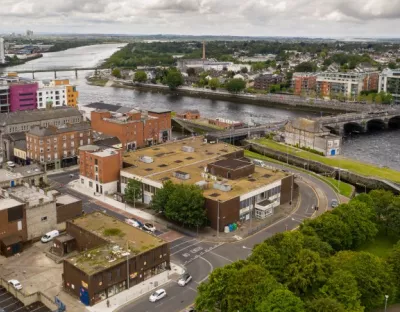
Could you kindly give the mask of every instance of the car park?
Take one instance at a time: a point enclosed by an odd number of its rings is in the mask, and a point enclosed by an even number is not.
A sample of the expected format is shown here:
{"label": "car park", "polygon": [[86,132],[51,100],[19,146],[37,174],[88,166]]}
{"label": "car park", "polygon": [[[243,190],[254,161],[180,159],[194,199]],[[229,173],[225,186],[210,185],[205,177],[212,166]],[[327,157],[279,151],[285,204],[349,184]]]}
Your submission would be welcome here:
{"label": "car park", "polygon": [[183,287],[184,286],[188,284],[192,279],[192,276],[188,273],[184,273],[180,278],[178,281],[178,285]]}
{"label": "car park", "polygon": [[155,226],[151,223],[145,223],[143,226],[143,230],[144,230],[154,233],[156,230]]}
{"label": "car park", "polygon": [[13,288],[17,290],[21,290],[22,288],[22,286],[18,280],[12,279],[14,280],[9,280],[8,282]]}
{"label": "car park", "polygon": [[151,302],[157,302],[157,301],[162,299],[162,298],[166,297],[167,293],[166,293],[165,289],[161,289],[157,290],[153,293],[150,295],[149,300]]}

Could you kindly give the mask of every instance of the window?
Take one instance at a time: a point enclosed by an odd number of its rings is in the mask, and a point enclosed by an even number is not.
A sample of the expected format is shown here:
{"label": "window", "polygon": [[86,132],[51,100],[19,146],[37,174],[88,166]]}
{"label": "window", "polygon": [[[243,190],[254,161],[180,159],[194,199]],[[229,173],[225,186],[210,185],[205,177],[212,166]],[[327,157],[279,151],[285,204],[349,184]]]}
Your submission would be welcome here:
{"label": "window", "polygon": [[98,172],[98,166],[95,166],[95,172]]}
{"label": "window", "polygon": [[40,148],[40,153],[43,153],[44,152],[43,148]]}
{"label": "window", "polygon": [[58,154],[56,153],[54,153],[54,159],[57,160],[58,158]]}
{"label": "window", "polygon": [[95,165],[98,165],[98,159],[95,159]]}
{"label": "window", "polygon": [[67,147],[66,143],[63,143],[63,148],[65,149]]}
{"label": "window", "polygon": [[47,147],[47,152],[50,152],[50,147]]}
{"label": "window", "polygon": [[43,217],[42,216],[41,221],[47,221],[47,216]]}
{"label": "window", "polygon": [[71,147],[74,147],[74,142],[72,140],[71,145]]}
{"label": "window", "polygon": [[44,162],[44,156],[40,156],[40,162]]}
{"label": "window", "polygon": [[80,144],[82,147],[83,143],[83,140],[80,140]]}
{"label": "window", "polygon": [[83,137],[83,133],[80,133],[80,137]]}
{"label": "window", "polygon": [[64,142],[66,140],[66,136],[64,134],[63,138]]}
{"label": "window", "polygon": [[73,156],[75,156],[75,150],[71,150],[72,157]]}
{"label": "window", "polygon": [[111,281],[112,279],[112,272],[107,272],[107,277],[108,281]]}
{"label": "window", "polygon": [[50,144],[50,139],[47,139],[46,143],[47,141],[47,144]]}
{"label": "window", "polygon": [[68,156],[68,152],[66,151],[64,151],[63,155],[64,153],[64,157],[67,157]]}
{"label": "window", "polygon": [[93,187],[93,185],[92,181],[89,181],[89,187]]}
{"label": "window", "polygon": [[89,137],[88,139],[88,144],[92,143],[91,142],[91,139]]}
{"label": "window", "polygon": [[71,137],[71,139],[74,139],[74,134],[72,134]]}
{"label": "window", "polygon": [[49,154],[48,157],[48,161],[51,161],[51,154]]}
{"label": "window", "polygon": [[84,180],[85,179],[81,178],[81,184],[84,184]]}
{"label": "window", "polygon": [[39,144],[42,145],[43,144],[43,140],[39,140]]}

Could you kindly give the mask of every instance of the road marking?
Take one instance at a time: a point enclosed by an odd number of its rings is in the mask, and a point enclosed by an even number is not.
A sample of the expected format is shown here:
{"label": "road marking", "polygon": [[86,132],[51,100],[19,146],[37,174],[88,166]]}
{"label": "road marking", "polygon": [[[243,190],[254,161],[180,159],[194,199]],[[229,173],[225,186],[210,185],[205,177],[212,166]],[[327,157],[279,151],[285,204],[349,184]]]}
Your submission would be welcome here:
{"label": "road marking", "polygon": [[211,251],[209,253],[213,254],[214,255],[222,258],[226,260],[231,263],[233,263],[233,261],[221,255],[215,253]]}
{"label": "road marking", "polygon": [[[208,263],[211,269],[210,271],[211,273],[214,269],[213,265],[208,260],[203,257],[198,257]],[[200,281],[199,282],[195,282],[199,284],[208,279],[209,275],[208,275]]]}
{"label": "road marking", "polygon": [[199,241],[195,243],[185,247],[171,254],[171,256],[172,256],[188,248],[197,244],[201,243],[201,241]]}
{"label": "road marking", "polygon": [[186,241],[176,245],[172,247],[170,247],[170,250],[179,246],[187,243],[193,241],[197,239],[192,239],[187,241]]}

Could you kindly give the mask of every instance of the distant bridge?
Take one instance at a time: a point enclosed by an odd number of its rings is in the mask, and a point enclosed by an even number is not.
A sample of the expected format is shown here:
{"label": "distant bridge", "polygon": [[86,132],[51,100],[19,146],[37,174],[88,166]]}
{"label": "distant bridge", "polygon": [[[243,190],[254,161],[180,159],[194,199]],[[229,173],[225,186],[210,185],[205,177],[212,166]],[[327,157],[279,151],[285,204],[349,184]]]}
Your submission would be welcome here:
{"label": "distant bridge", "polygon": [[391,108],[391,109],[367,112],[342,114],[335,116],[329,116],[317,118],[314,119],[333,132],[340,135],[347,133],[363,133],[371,130],[400,129],[400,108]]}
{"label": "distant bridge", "polygon": [[36,69],[28,70],[14,70],[10,71],[19,74],[32,73],[32,78],[35,79],[35,73],[50,72],[54,72],[54,77],[56,80],[57,76],[57,72],[75,72],[75,75],[77,79],[78,77],[78,71],[86,71],[91,70],[95,71],[96,74],[98,69],[101,69],[98,67],[86,67],[82,68],[64,68],[44,69],[40,69],[34,70]]}

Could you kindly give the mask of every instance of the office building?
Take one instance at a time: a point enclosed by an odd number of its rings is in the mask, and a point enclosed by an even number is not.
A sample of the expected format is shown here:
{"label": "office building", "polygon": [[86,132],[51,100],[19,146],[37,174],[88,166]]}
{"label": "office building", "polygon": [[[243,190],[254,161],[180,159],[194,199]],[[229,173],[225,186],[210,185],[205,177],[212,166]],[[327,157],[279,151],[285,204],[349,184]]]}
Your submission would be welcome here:
{"label": "office building", "polygon": [[389,69],[386,69],[380,74],[379,81],[378,91],[381,92],[381,91],[389,93],[393,96],[393,104],[400,104],[400,69],[393,70]]}
{"label": "office building", "polygon": [[38,162],[44,167],[46,171],[49,170],[62,168],[77,164],[78,150],[80,146],[91,144],[92,140],[92,136],[90,124],[85,122],[80,123],[63,125],[58,127],[54,126],[45,127],[33,126],[26,134],[26,145],[27,157],[32,161]]}
{"label": "office building", "polygon": [[126,113],[114,113],[107,110],[97,110],[91,112],[91,122],[93,130],[104,134],[117,137],[120,141],[124,150],[134,150],[143,147],[161,143],[168,141],[171,137],[171,110],[151,110],[144,112],[136,110],[131,110]]}
{"label": "office building", "polygon": [[[170,181],[176,184],[186,183],[196,185],[203,189],[203,195],[205,199],[205,209],[212,228],[220,231],[224,231],[225,226],[241,221],[245,221],[254,218],[263,219],[274,214],[276,207],[291,200],[293,185],[293,176],[279,171],[274,171],[256,166],[244,157],[244,149],[221,143],[212,144],[204,142],[203,136],[160,145],[124,154],[123,163],[125,168],[121,170],[121,189],[123,194],[129,179],[134,179],[142,183],[143,195],[142,201],[147,204],[151,202],[153,196],[158,189],[162,188],[165,181]],[[220,218],[218,223],[218,213]]]}

